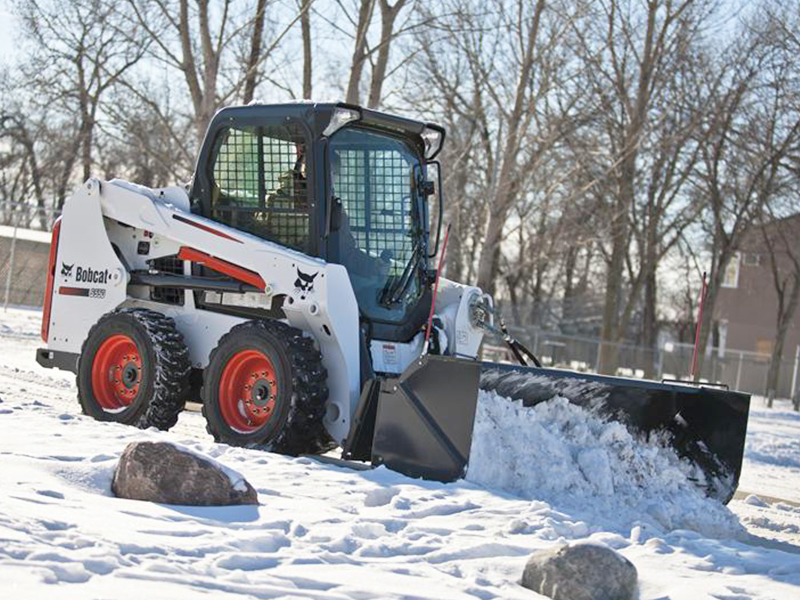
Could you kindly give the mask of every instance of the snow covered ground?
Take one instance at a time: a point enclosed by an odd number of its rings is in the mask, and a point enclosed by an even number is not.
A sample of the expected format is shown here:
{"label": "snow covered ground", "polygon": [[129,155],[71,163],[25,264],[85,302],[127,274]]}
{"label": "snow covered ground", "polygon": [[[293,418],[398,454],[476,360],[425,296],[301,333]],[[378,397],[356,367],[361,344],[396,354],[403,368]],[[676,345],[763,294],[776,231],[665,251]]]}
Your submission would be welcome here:
{"label": "snow covered ground", "polygon": [[[682,485],[676,473],[684,468],[658,447],[638,443],[617,427],[594,420],[559,402],[518,414],[488,394],[482,397],[470,480],[447,485],[413,480],[387,470],[356,471],[306,458],[296,459],[213,444],[198,413],[186,412],[171,432],[144,431],[90,420],[79,413],[72,374],[38,368],[34,361],[40,318],[36,311],[14,309],[0,315],[0,591],[8,598],[351,598],[533,599],[539,596],[517,585],[528,554],[564,541],[591,540],[617,549],[635,564],[640,573],[640,599],[800,599],[800,416],[784,407],[770,411],[754,400],[739,498],[725,508]],[[156,505],[112,498],[109,487],[116,460],[127,443],[136,439],[169,440],[204,453],[244,474],[259,493],[259,507],[199,508]],[[498,458],[490,423],[505,424],[513,417],[524,428],[525,436],[506,435],[505,443],[517,446]]]}

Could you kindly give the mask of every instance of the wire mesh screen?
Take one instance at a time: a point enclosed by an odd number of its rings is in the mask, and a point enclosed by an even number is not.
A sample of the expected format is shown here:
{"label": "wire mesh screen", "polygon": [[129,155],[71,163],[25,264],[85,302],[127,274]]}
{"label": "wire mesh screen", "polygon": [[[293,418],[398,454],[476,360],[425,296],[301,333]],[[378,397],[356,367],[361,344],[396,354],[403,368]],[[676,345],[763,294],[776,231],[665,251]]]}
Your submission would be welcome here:
{"label": "wire mesh screen", "polygon": [[399,275],[411,257],[413,246],[411,203],[411,166],[401,152],[397,150],[343,149],[338,152],[338,175],[334,168],[334,191],[341,200],[348,217],[350,228],[359,248],[371,256],[379,257],[387,250],[392,257],[390,275]]}
{"label": "wire mesh screen", "polygon": [[[175,288],[161,287],[150,287],[150,298],[155,301],[169,304],[184,305],[184,290]],[[177,256],[166,256],[148,261],[151,268],[163,273],[182,275],[184,270],[184,261],[177,258]]]}
{"label": "wire mesh screen", "polygon": [[263,238],[294,248],[306,251],[309,245],[310,214],[305,164],[305,143],[298,126],[285,126],[227,130],[219,144],[213,168],[212,218]]}

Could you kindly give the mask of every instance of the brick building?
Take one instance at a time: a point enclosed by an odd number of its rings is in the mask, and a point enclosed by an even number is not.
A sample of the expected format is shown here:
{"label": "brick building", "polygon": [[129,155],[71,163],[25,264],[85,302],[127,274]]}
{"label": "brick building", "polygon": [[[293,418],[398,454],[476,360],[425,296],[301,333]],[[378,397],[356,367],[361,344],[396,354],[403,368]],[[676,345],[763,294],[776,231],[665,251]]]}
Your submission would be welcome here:
{"label": "brick building", "polygon": [[[724,280],[715,308],[714,317],[718,338],[718,345],[725,349],[760,353],[766,361],[774,347],[776,335],[778,300],[770,254],[771,245],[779,275],[783,277],[791,276],[795,268],[790,256],[790,252],[800,259],[800,214],[755,227],[744,237],[740,250],[727,266]],[[782,388],[790,384],[786,379],[792,378],[791,368],[800,340],[800,307],[791,320],[784,343],[781,374]]]}

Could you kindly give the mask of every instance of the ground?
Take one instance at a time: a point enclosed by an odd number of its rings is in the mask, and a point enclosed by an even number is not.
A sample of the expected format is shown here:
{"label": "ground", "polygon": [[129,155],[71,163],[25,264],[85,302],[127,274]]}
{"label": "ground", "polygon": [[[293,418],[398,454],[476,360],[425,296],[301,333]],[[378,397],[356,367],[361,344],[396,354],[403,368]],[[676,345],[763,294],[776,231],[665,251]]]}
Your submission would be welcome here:
{"label": "ground", "polygon": [[[447,485],[410,479],[384,469],[357,471],[304,458],[290,458],[215,444],[206,433],[201,415],[187,411],[172,431],[163,433],[92,421],[80,413],[72,374],[39,368],[34,361],[40,318],[36,311],[12,309],[0,315],[0,575],[4,596],[18,598],[209,598],[350,598],[533,599],[541,597],[517,585],[528,554],[557,543],[589,540],[615,548],[635,564],[640,574],[640,599],[792,599],[800,597],[800,415],[786,410],[765,410],[757,399],[752,410],[739,496],[726,507],[667,486],[634,496],[586,495],[587,485],[556,486],[570,464],[568,455],[540,497],[530,489],[509,493],[508,478],[493,476],[485,466],[469,480]],[[174,441],[204,453],[243,474],[258,491],[261,503],[258,507],[196,508],[159,505],[113,498],[108,487],[117,458],[128,442],[141,439]],[[554,435],[545,449],[554,456],[569,450]],[[598,446],[584,459],[593,467],[604,449]],[[555,420],[539,425],[547,431]],[[615,478],[617,489],[627,481]],[[538,475],[549,473],[543,463]]]}

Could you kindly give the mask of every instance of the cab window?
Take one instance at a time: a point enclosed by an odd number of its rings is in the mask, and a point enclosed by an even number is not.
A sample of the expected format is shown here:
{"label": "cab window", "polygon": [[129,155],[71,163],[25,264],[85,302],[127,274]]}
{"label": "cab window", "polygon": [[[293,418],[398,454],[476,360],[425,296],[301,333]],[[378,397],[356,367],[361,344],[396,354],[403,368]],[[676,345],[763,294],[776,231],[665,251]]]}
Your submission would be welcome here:
{"label": "cab window", "polygon": [[279,244],[306,252],[309,250],[310,232],[310,216],[306,166],[306,142],[299,126],[281,125],[282,126],[230,128],[223,129],[217,139],[212,165],[211,218],[215,220]]}

